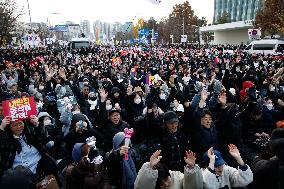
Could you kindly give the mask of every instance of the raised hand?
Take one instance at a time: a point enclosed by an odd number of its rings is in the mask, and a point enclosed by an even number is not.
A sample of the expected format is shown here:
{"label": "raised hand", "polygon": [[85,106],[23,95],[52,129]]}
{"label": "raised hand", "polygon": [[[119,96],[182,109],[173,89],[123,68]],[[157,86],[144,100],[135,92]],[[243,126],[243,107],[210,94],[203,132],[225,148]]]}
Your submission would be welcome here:
{"label": "raised hand", "polygon": [[214,170],[215,158],[215,156],[214,151],[212,146],[208,151],[207,154],[210,160],[209,165],[209,167],[213,170]]}
{"label": "raised hand", "polygon": [[201,95],[201,101],[205,102],[208,97],[208,94],[206,90],[202,90]]}
{"label": "raised hand", "polygon": [[214,151],[212,146],[208,151],[207,153],[210,160],[214,160],[215,162],[215,156]]}
{"label": "raised hand", "polygon": [[230,144],[229,146],[228,144],[229,152],[234,159],[236,159],[239,164],[243,166],[244,164],[244,163],[241,157],[240,153],[238,149],[234,144]]}
{"label": "raised hand", "polygon": [[188,166],[189,165],[191,167],[193,167],[195,164],[196,158],[196,154],[189,150],[187,151],[186,152],[186,157],[184,157],[184,159]]}
{"label": "raised hand", "polygon": [[99,92],[101,99],[101,100],[103,103],[106,99],[108,95],[108,94],[105,90],[104,88],[100,88],[98,92]]}
{"label": "raised hand", "polygon": [[230,144],[229,146],[228,144],[229,152],[235,159],[239,157],[240,157],[240,153],[238,149],[234,144]]}
{"label": "raised hand", "polygon": [[218,99],[222,106],[225,106],[227,102],[226,92],[225,94],[225,92],[221,92],[218,98]]}
{"label": "raised hand", "polygon": [[0,127],[1,130],[4,130],[5,129],[7,125],[9,125],[11,121],[11,117],[10,116],[6,116],[2,121]]}
{"label": "raised hand", "polygon": [[63,68],[60,68],[59,71],[59,75],[62,79],[66,80],[66,76],[65,71]]}
{"label": "raised hand", "polygon": [[178,100],[175,99],[173,102],[176,109],[179,105],[179,104]]}
{"label": "raised hand", "polygon": [[152,168],[159,163],[162,157],[161,155],[160,157],[161,150],[157,150],[157,151],[153,153],[153,154],[150,158],[150,165]]}
{"label": "raised hand", "polygon": [[38,117],[35,115],[31,115],[30,117],[30,121],[33,125],[37,127],[39,124]]}

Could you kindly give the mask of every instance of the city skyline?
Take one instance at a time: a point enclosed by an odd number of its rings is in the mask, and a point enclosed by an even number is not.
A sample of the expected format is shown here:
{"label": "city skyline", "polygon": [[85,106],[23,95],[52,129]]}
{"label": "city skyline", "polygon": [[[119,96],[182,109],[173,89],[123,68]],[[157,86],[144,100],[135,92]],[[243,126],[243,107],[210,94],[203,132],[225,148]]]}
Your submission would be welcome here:
{"label": "city skyline", "polygon": [[[146,0],[106,0],[102,1],[98,0],[83,0],[79,1],[63,0],[58,1],[54,0],[29,0],[29,2],[31,13],[31,18],[32,22],[40,22],[51,23],[52,25],[65,23],[67,21],[71,21],[79,24],[81,21],[88,20],[92,23],[97,20],[104,22],[112,23],[119,22],[123,23],[128,22],[135,22],[139,18],[150,19],[148,18],[153,17],[157,20],[168,16],[175,4],[185,2],[185,0],[163,0],[158,4],[154,4]],[[189,0],[189,2],[197,16],[201,18],[202,16],[206,17],[209,22],[212,22],[214,13],[214,0]],[[25,22],[30,22],[27,5],[27,1],[23,0],[16,0],[19,4],[19,8],[23,7],[23,11],[24,15],[22,16],[21,20]],[[208,6],[204,6],[205,3]]]}

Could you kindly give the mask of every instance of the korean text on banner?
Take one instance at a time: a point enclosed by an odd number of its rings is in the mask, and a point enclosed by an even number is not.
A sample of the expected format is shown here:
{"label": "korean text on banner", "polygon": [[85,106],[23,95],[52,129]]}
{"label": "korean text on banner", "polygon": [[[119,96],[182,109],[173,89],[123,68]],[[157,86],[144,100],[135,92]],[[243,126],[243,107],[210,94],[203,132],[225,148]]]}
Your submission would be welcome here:
{"label": "korean text on banner", "polygon": [[35,104],[34,97],[28,97],[30,98],[23,97],[25,98],[20,98],[3,101],[2,103],[4,114],[4,116],[11,116],[11,120],[14,121],[24,120],[30,118],[31,115],[37,115],[36,102]]}

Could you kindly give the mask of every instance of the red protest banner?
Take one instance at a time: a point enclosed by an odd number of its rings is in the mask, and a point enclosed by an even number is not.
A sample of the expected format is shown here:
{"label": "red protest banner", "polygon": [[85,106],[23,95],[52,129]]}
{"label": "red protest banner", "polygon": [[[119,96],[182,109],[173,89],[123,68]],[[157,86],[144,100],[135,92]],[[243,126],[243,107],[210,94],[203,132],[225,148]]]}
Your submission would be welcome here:
{"label": "red protest banner", "polygon": [[36,102],[35,104],[34,97],[27,97],[29,98],[23,97],[25,98],[20,98],[3,101],[2,104],[4,115],[4,117],[9,116],[11,116],[12,120],[12,121],[16,121],[23,120],[30,118],[31,115],[37,115]]}

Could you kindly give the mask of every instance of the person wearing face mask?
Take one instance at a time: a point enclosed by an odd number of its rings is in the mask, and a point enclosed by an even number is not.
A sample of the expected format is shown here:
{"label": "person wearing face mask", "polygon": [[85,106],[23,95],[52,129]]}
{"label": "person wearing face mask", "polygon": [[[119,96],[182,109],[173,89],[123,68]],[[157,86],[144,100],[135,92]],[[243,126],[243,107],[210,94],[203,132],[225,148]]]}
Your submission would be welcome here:
{"label": "person wearing face mask", "polygon": [[84,115],[82,114],[77,114],[73,115],[71,123],[70,132],[64,136],[64,141],[66,144],[66,149],[69,155],[70,155],[69,158],[71,159],[71,154],[73,147],[76,143],[83,143],[85,142],[87,138],[94,136],[95,136],[98,142],[98,144],[102,144],[100,142],[101,137],[94,129],[89,127],[88,121]]}
{"label": "person wearing face mask", "polygon": [[190,147],[189,137],[183,134],[179,124],[179,120],[177,115],[175,112],[169,111],[163,115],[164,127],[163,131],[162,129],[161,142],[162,155],[164,158],[160,161],[163,163],[171,170],[174,171],[183,171],[183,169],[185,165],[183,159],[184,152]]}
{"label": "person wearing face mask", "polygon": [[46,112],[40,112],[38,116],[39,122],[38,128],[37,126],[35,129],[37,135],[45,146],[49,152],[55,159],[59,159],[63,157],[65,155],[64,154],[61,147],[62,139],[63,134],[61,128],[59,128],[55,122],[54,118],[53,118]]}
{"label": "person wearing face mask", "polygon": [[96,125],[98,125],[98,128],[101,129],[103,125],[106,125],[107,123],[109,113],[112,109],[114,106],[114,104],[112,100],[106,96],[106,98],[105,96],[103,101],[101,96],[99,100],[98,98],[98,107],[96,119]]}
{"label": "person wearing face mask", "polygon": [[215,150],[211,147],[208,151],[204,153],[203,159],[209,167],[202,169],[203,180],[204,186],[205,189],[218,189],[225,188],[240,187],[244,187],[248,185],[253,182],[253,174],[249,166],[245,164],[242,158],[238,149],[235,145],[231,144],[227,146],[229,147],[229,152],[238,164],[238,169],[228,166],[222,157],[219,151]]}
{"label": "person wearing face mask", "polygon": [[142,116],[143,111],[144,107],[144,102],[143,104],[142,97],[135,92],[131,94],[133,95],[128,96],[128,97],[126,101],[126,112],[128,112],[127,115],[127,122],[131,125],[133,125],[134,121],[140,116]]}
{"label": "person wearing face mask", "polygon": [[170,103],[168,101],[168,93],[167,95],[166,91],[160,89],[159,88],[157,92],[160,93],[157,95],[159,95],[156,101],[157,105],[165,112],[168,110],[170,110],[170,105],[169,105]]}
{"label": "person wearing face mask", "polygon": [[272,112],[274,108],[274,106],[272,100],[269,98],[268,97],[265,101],[264,105],[264,109],[267,110],[269,111],[267,112]]}
{"label": "person wearing face mask", "polygon": [[111,90],[110,96],[109,96],[112,100],[114,103],[114,104],[118,103],[120,105],[122,113],[123,112],[125,111],[125,97],[122,92],[118,87],[113,87]]}

